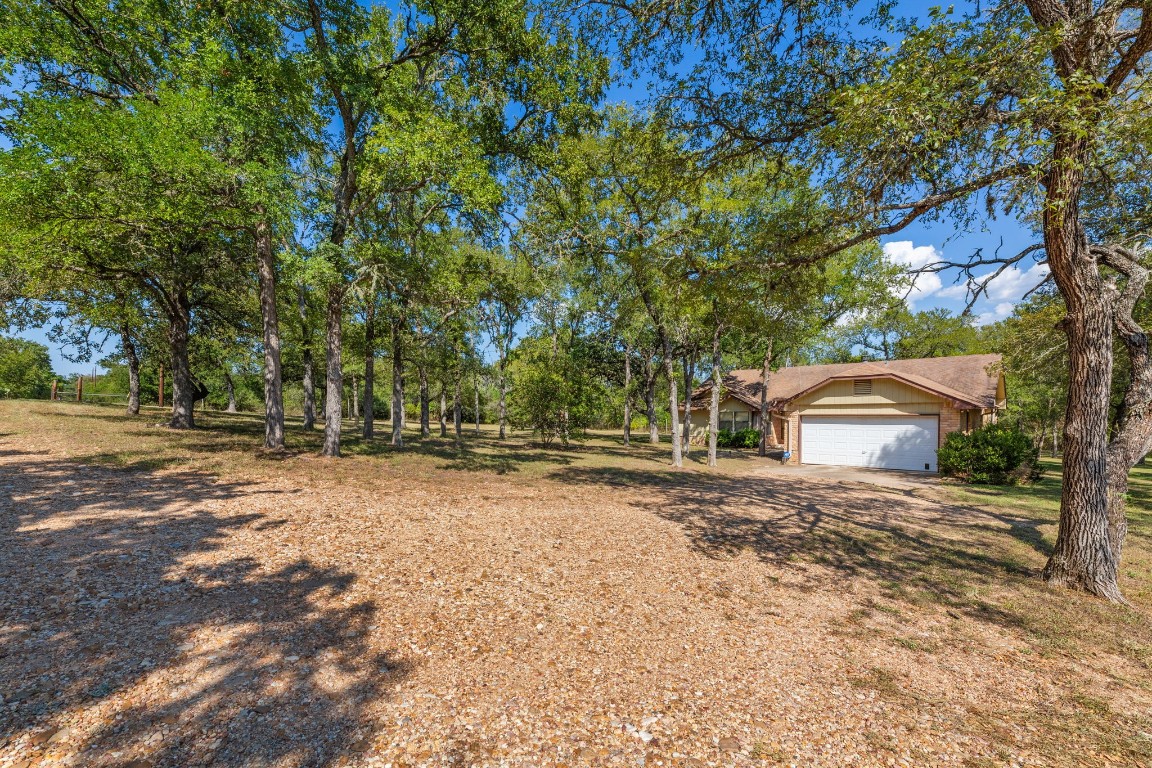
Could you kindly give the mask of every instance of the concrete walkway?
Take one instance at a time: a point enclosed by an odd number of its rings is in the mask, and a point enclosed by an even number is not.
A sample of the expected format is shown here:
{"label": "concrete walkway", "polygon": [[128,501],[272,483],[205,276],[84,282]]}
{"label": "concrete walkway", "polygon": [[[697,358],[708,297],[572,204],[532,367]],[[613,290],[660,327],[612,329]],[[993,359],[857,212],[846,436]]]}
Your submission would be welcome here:
{"label": "concrete walkway", "polygon": [[810,465],[788,466],[768,461],[756,474],[772,475],[776,477],[791,475],[802,477],[813,477],[835,482],[863,483],[885,488],[900,490],[911,490],[928,487],[939,484],[939,476],[935,473],[823,465]]}

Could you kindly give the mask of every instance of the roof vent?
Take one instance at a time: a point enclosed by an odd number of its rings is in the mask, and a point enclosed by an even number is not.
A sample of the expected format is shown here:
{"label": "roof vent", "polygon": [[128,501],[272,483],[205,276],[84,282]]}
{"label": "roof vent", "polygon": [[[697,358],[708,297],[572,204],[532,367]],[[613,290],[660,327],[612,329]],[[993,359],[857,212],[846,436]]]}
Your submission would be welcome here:
{"label": "roof vent", "polygon": [[872,380],[868,379],[861,380],[853,380],[853,394],[856,396],[868,396],[872,394]]}

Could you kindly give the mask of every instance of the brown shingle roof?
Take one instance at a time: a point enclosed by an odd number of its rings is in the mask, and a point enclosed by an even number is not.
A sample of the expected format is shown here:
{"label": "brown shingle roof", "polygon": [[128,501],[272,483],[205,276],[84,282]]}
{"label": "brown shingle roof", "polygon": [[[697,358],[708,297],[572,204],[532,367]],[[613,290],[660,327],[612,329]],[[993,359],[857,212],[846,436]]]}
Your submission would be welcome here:
{"label": "brown shingle roof", "polygon": [[[1001,355],[997,354],[976,355],[790,367],[777,370],[770,375],[767,396],[770,407],[779,408],[791,400],[832,380],[883,377],[891,377],[951,399],[984,408],[995,407]],[[756,407],[760,406],[761,372],[757,369],[732,370],[724,379],[724,388],[727,393]],[[709,383],[694,391],[693,400],[702,399],[710,389]]]}

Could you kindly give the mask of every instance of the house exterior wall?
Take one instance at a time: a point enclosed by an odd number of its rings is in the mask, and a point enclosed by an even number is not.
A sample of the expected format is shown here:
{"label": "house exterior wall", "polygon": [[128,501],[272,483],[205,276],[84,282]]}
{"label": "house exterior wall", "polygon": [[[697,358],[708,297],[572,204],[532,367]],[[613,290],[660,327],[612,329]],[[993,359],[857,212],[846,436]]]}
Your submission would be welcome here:
{"label": "house exterior wall", "polygon": [[[995,411],[988,409],[960,409],[950,400],[893,379],[873,378],[870,395],[855,395],[853,379],[834,381],[792,402],[784,413],[773,413],[770,423],[769,443],[775,445],[782,445],[790,454],[787,464],[798,465],[802,460],[800,445],[801,419],[805,416],[838,416],[852,417],[913,415],[938,417],[940,444],[950,432],[973,429],[995,419]],[[692,438],[694,442],[706,443],[708,430],[708,410],[704,408],[692,412]],[[721,404],[721,410],[743,410],[751,412],[754,427],[759,410],[733,397],[725,397]]]}
{"label": "house exterior wall", "polygon": [[[947,434],[963,429],[964,412],[945,399],[895,380],[883,379],[872,379],[872,393],[868,395],[854,395],[853,380],[841,380],[830,383],[793,402],[787,414],[789,426],[788,449],[791,455],[787,463],[797,465],[802,462],[800,443],[801,417],[806,416],[898,416],[902,415],[939,416],[939,437],[941,445]],[[969,423],[977,426],[980,422],[980,411],[969,411]]]}
{"label": "house exterior wall", "polygon": [[[709,422],[709,407],[698,408],[694,406],[691,415],[690,439],[692,443],[701,444],[706,443],[707,439]],[[720,411],[739,411],[749,414],[749,423],[754,427],[758,426],[759,410],[736,398],[730,396],[721,398]]]}
{"label": "house exterior wall", "polygon": [[871,379],[872,391],[871,395],[855,395],[853,380],[836,380],[790,403],[791,408],[802,411],[809,415],[861,415],[865,412],[872,415],[932,415],[940,412],[942,400],[936,396],[896,380],[888,379]]}

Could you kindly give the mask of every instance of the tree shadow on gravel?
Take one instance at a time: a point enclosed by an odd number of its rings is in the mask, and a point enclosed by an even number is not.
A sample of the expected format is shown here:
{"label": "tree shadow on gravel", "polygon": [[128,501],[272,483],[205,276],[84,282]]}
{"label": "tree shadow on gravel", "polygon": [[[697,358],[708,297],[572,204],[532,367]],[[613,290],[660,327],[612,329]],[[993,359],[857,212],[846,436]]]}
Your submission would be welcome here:
{"label": "tree shadow on gravel", "polygon": [[7,450],[0,470],[0,753],[35,760],[49,754],[74,754],[77,766],[242,766],[280,763],[323,767],[370,746],[374,726],[365,709],[408,675],[408,669],[369,644],[378,609],[372,601],[348,599],[355,575],[337,568],[316,566],[302,555],[272,569],[254,559],[221,555],[229,537],[244,529],[247,537],[272,536],[285,516],[220,512],[221,504],[264,491],[194,473],[156,474],[17,455]]}
{"label": "tree shadow on gravel", "polygon": [[996,585],[1008,580],[1028,581],[1037,575],[1035,568],[1003,546],[1005,537],[1018,539],[1041,551],[1047,546],[1034,521],[1013,518],[976,508],[924,502],[895,493],[825,481],[767,477],[735,477],[698,472],[635,470],[620,468],[567,468],[555,470],[548,478],[564,483],[606,485],[646,492],[633,503],[681,526],[691,548],[710,559],[731,559],[746,551],[778,566],[807,563],[825,567],[835,576],[868,578],[895,598],[939,604],[1003,626],[1022,628],[1024,620],[1017,612],[1003,610],[973,596],[975,587]]}

